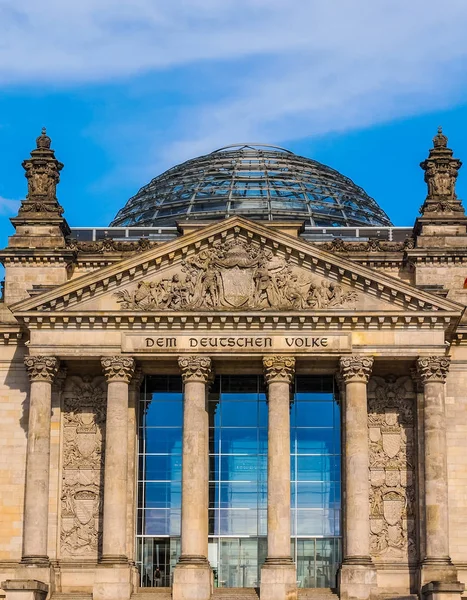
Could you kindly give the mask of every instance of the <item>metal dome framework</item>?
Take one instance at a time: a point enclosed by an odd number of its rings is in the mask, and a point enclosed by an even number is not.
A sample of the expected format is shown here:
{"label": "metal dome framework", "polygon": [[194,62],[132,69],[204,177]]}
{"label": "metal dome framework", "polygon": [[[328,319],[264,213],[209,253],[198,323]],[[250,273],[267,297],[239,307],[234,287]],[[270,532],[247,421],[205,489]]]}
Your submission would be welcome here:
{"label": "metal dome framework", "polygon": [[390,226],[391,222],[386,214],[364,190],[335,170],[316,161],[299,156],[283,148],[256,144],[242,144],[221,148],[209,154],[187,161],[168,170],[140,189],[117,214],[110,226],[161,226],[174,225],[176,221],[191,220],[212,220],[238,215],[257,220],[290,220],[303,221],[312,226]]}

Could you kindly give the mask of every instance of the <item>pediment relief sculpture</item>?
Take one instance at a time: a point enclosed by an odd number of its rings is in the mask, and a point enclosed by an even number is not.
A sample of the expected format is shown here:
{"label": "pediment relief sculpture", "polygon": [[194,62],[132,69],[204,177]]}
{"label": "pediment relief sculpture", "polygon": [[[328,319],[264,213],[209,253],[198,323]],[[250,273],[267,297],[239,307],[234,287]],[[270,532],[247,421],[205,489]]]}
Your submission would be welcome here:
{"label": "pediment relief sculpture", "polygon": [[346,289],[337,282],[330,281],[292,265],[284,258],[268,249],[257,248],[238,238],[225,243],[215,242],[211,248],[201,251],[183,261],[179,270],[168,277],[139,282],[135,288],[115,292],[115,296],[122,309],[147,311],[170,310],[256,310],[316,309],[353,307],[358,298],[356,291]]}

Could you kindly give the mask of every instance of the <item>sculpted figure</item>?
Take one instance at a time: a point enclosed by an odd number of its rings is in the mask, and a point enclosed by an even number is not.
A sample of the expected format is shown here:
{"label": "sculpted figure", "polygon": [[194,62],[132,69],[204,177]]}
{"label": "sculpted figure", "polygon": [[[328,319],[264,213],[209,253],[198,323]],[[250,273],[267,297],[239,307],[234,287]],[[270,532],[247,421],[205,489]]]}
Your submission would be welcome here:
{"label": "sculpted figure", "polygon": [[207,305],[214,307],[218,306],[219,302],[219,295],[218,280],[216,271],[212,270],[207,270],[202,278],[203,292],[204,298]]}

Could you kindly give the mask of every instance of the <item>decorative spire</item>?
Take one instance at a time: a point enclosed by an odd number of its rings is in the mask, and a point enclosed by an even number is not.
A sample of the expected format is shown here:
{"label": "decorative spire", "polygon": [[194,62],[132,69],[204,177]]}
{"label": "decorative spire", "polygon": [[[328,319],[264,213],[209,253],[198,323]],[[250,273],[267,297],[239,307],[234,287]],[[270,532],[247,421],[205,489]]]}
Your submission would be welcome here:
{"label": "decorative spire", "polygon": [[43,128],[41,134],[36,140],[36,147],[31,153],[31,158],[25,160],[22,165],[26,172],[25,175],[28,181],[28,193],[26,198],[23,202],[19,211],[19,217],[25,213],[54,214],[60,216],[63,214],[63,209],[58,202],[56,196],[56,187],[60,179],[59,174],[64,165],[55,158],[54,150],[51,149],[51,138],[47,135],[45,127]]}
{"label": "decorative spire", "polygon": [[460,200],[456,198],[455,185],[459,170],[462,165],[461,161],[453,157],[453,151],[447,146],[448,138],[443,133],[440,126],[437,133],[433,139],[433,148],[430,149],[428,158],[420,164],[421,168],[425,171],[425,181],[428,187],[428,193],[420,212],[424,217],[451,216],[458,217],[464,215],[464,209]]}

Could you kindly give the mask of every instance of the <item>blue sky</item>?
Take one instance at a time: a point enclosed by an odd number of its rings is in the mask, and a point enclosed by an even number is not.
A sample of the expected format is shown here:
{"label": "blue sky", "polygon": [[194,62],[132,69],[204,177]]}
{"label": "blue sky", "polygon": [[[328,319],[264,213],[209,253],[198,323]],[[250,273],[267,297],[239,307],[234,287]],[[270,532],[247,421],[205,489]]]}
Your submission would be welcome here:
{"label": "blue sky", "polygon": [[[467,161],[467,0],[287,0],[84,0],[77,2],[57,0],[0,0],[0,243],[4,246],[13,230],[7,218],[14,215],[27,187],[20,162],[27,157],[42,126],[46,125],[58,158],[65,163],[58,194],[70,226],[106,226],[126,200],[150,179],[176,163],[234,142],[259,142],[277,144],[327,164],[350,177],[376,199],[396,225],[412,225],[426,192],[419,163],[425,158],[438,125],[442,125],[456,156]],[[458,195],[467,201],[467,167],[459,173]]]}

